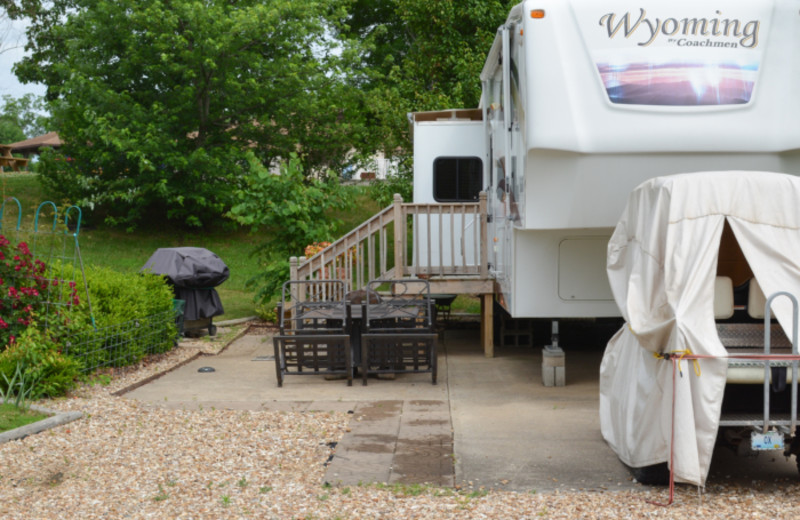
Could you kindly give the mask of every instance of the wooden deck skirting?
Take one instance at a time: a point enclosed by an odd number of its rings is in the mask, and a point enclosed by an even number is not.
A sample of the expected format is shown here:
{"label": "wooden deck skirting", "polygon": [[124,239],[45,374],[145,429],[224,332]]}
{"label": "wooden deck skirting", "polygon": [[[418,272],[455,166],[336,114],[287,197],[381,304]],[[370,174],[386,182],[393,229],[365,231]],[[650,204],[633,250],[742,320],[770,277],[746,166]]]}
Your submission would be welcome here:
{"label": "wooden deck skirting", "polygon": [[465,294],[478,294],[481,299],[481,332],[484,351],[488,358],[493,356],[492,309],[494,285],[489,278],[488,263],[487,198],[485,192],[481,192],[477,203],[404,203],[400,195],[394,195],[394,203],[310,258],[290,258],[291,280],[343,280],[347,291],[362,289],[372,280],[384,278],[424,277],[430,280],[432,293]]}

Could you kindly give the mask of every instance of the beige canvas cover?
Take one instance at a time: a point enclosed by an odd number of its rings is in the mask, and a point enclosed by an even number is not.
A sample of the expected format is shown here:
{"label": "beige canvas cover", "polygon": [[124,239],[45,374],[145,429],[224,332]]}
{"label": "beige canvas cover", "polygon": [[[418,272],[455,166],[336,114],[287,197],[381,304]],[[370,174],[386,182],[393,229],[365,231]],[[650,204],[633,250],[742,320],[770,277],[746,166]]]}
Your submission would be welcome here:
{"label": "beige canvas cover", "polygon": [[[767,296],[781,290],[800,296],[800,180],[795,176],[764,172],[727,171],[682,174],[651,179],[635,189],[608,245],[607,271],[614,297],[627,324],[609,341],[600,368],[600,415],[602,435],[619,457],[628,466],[640,467],[669,461],[674,412],[674,472],[676,480],[704,486],[717,433],[727,368],[726,359],[699,360],[699,376],[687,361],[683,361],[673,389],[673,363],[656,357],[654,353],[689,351],[696,354],[723,356],[727,353],[717,335],[714,319],[713,297],[719,246],[725,219],[729,224],[755,277]],[[771,308],[785,331],[791,337],[791,300],[778,297]]]}

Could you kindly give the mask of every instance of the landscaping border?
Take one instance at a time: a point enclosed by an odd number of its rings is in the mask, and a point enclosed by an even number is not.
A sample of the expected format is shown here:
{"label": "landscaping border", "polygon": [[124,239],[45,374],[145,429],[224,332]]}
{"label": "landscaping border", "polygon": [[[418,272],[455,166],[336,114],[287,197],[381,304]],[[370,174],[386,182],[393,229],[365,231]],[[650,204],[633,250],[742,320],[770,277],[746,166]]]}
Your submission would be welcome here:
{"label": "landscaping border", "polygon": [[0,434],[0,444],[14,440],[22,439],[30,435],[36,434],[46,430],[72,422],[83,417],[83,413],[78,411],[66,412],[60,412],[36,405],[29,405],[30,409],[40,413],[49,414],[48,418],[7,431]]}

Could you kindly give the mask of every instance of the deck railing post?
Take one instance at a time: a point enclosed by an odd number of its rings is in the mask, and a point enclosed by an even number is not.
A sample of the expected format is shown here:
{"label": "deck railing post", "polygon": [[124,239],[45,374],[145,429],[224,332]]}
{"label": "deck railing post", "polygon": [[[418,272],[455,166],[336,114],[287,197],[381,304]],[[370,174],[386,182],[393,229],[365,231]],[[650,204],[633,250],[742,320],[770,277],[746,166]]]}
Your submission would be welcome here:
{"label": "deck railing post", "polygon": [[294,256],[293,256],[291,257],[290,258],[290,281],[294,281],[298,279],[297,274],[298,276],[298,258]]}
{"label": "deck railing post", "polygon": [[480,234],[480,275],[481,279],[488,279],[488,231],[487,198],[486,192],[481,191],[479,195]]}
{"label": "deck railing post", "polygon": [[481,327],[480,331],[481,337],[481,343],[486,357],[490,358],[494,357],[494,348],[493,339],[494,335],[493,328],[494,324],[493,309],[493,294],[489,293],[480,295],[481,305]]}
{"label": "deck railing post", "polygon": [[394,242],[395,278],[402,278],[404,275],[404,262],[406,247],[405,233],[406,227],[406,222],[405,213],[403,210],[403,200],[401,194],[394,194]]}
{"label": "deck railing post", "polygon": [[[291,304],[284,302],[291,310],[289,318],[293,323],[295,303],[299,301],[298,284],[291,283],[290,286],[290,294]],[[298,280],[298,258],[293,255],[290,259],[290,282]],[[279,318],[279,322],[282,323],[285,316]],[[285,308],[281,308],[282,313],[286,312]],[[284,297],[283,292],[281,297]]]}
{"label": "deck railing post", "polygon": [[[305,291],[299,291],[294,301],[305,301],[306,297]],[[299,269],[296,267],[294,275],[292,278],[294,280],[300,280]],[[303,256],[296,260],[298,264],[305,263],[307,259],[305,256]],[[294,285],[297,287],[297,284]],[[295,298],[295,295],[292,296]]]}

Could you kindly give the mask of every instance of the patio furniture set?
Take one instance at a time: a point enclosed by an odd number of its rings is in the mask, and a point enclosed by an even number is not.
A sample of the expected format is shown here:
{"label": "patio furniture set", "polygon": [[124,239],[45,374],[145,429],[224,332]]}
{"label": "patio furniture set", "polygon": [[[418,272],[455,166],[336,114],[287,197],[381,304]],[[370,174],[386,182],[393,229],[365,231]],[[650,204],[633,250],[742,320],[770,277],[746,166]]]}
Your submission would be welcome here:
{"label": "patio furniture set", "polygon": [[345,378],[349,387],[354,377],[361,376],[363,385],[367,385],[367,376],[376,374],[431,373],[432,384],[436,384],[437,372],[436,348],[437,335],[433,328],[432,300],[428,281],[419,279],[401,279],[397,280],[373,280],[364,290],[347,293],[344,282],[336,280],[291,281],[284,284],[279,313],[280,333],[273,338],[278,387],[282,386],[286,375],[322,375]]}

